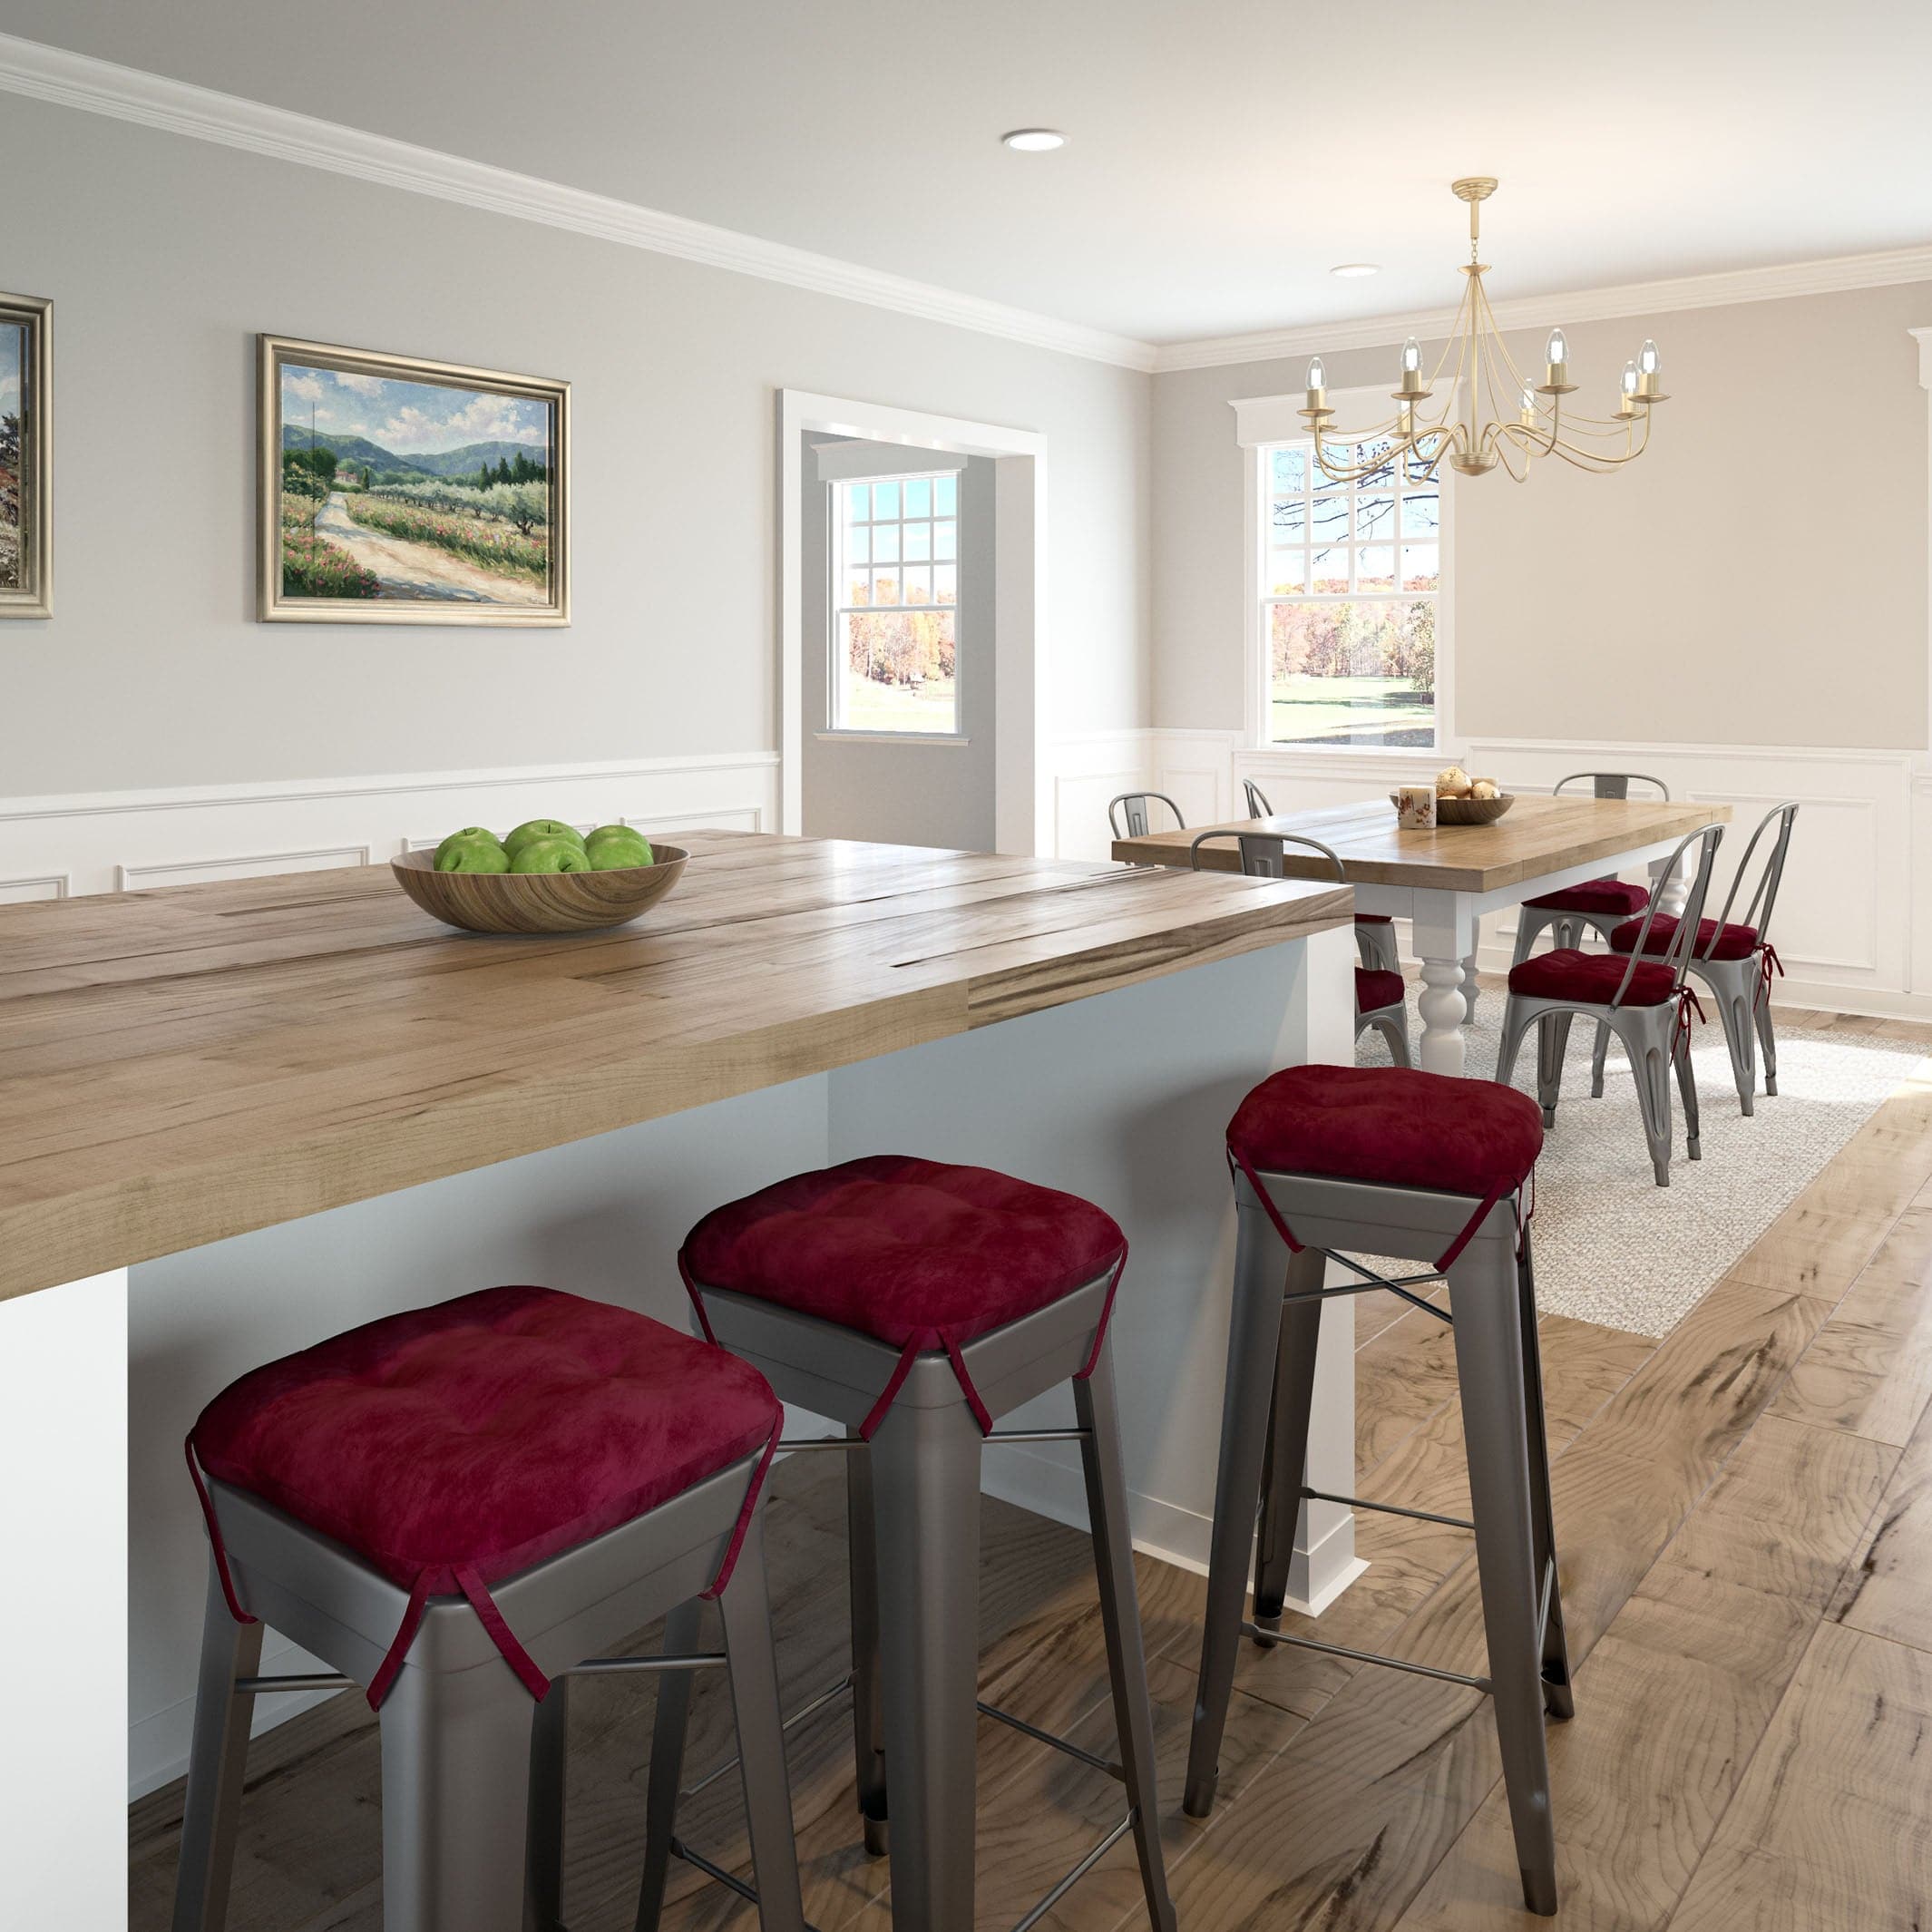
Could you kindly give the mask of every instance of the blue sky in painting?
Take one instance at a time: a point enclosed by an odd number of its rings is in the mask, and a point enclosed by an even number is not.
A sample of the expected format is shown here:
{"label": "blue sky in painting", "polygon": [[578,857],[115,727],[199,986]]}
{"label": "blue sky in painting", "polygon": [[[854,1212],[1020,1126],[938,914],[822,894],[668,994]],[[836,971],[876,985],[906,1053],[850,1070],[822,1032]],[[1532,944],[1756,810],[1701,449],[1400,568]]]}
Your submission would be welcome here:
{"label": "blue sky in painting", "polygon": [[0,415],[17,414],[20,408],[20,360],[23,331],[18,325],[0,324]]}
{"label": "blue sky in painting", "polygon": [[541,451],[548,440],[548,407],[542,402],[454,386],[412,382],[288,364],[283,366],[281,400],[284,421],[344,434],[359,435],[398,454],[441,452],[486,441],[526,442]]}

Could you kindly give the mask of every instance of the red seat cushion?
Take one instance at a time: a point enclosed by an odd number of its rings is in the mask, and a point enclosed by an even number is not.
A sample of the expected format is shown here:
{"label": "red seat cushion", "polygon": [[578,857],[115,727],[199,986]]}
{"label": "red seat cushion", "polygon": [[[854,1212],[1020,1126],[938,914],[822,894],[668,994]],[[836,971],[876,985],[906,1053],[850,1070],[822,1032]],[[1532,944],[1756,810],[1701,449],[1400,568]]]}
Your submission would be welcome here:
{"label": "red seat cushion", "polygon": [[[1533,957],[1513,967],[1508,977],[1509,991],[1533,997],[1572,1000],[1593,1004],[1609,1004],[1631,963],[1626,957],[1612,952],[1587,952],[1573,949],[1561,949]],[[1620,1003],[1625,1006],[1655,1006],[1673,998],[1675,983],[1671,968],[1644,960],[1637,963],[1630,984]]]}
{"label": "red seat cushion", "polygon": [[1389,925],[1392,923],[1391,916],[1357,912],[1354,916],[1354,924]]}
{"label": "red seat cushion", "polygon": [[191,1440],[201,1466],[217,1479],[252,1493],[357,1552],[398,1584],[412,1586],[428,1571],[446,1593],[460,1565],[493,1582],[629,1521],[772,1440],[782,1412],[766,1379],[740,1359],[637,1312],[540,1287],[500,1287],[376,1321],[251,1371],[212,1400],[196,1423]]}
{"label": "red seat cushion", "polygon": [[1544,911],[1595,913],[1610,916],[1626,916],[1643,912],[1649,905],[1649,891],[1644,886],[1627,883],[1612,876],[1588,882],[1524,902],[1530,908]]}
{"label": "red seat cushion", "polygon": [[1036,1311],[1116,1268],[1127,1246],[1121,1229],[1106,1213],[1082,1199],[990,1170],[897,1156],[875,1156],[792,1177],[712,1211],[688,1237],[684,1259],[697,1284],[750,1295],[855,1330],[902,1348],[926,1331],[942,1330],[958,1343]]}
{"label": "red seat cushion", "polygon": [[1392,971],[1359,968],[1355,968],[1356,1005],[1358,1015],[1401,1004],[1405,998],[1405,984],[1401,974]]}
{"label": "red seat cushion", "polygon": [[1539,1107],[1527,1094],[1489,1081],[1455,1078],[1404,1068],[1308,1065],[1276,1072],[1247,1095],[1227,1129],[1229,1148],[1256,1171],[1320,1175],[1484,1198],[1519,1186],[1537,1158],[1544,1137]]}
{"label": "red seat cushion", "polygon": [[[1748,960],[1757,949],[1760,936],[1756,928],[1727,922],[1720,930],[1717,922],[1707,918],[1700,920],[1693,956],[1736,961]],[[1646,956],[1666,953],[1679,924],[1672,915],[1657,913],[1643,947]],[[1615,952],[1627,956],[1636,950],[1644,922],[1634,918],[1615,928],[1608,940]]]}

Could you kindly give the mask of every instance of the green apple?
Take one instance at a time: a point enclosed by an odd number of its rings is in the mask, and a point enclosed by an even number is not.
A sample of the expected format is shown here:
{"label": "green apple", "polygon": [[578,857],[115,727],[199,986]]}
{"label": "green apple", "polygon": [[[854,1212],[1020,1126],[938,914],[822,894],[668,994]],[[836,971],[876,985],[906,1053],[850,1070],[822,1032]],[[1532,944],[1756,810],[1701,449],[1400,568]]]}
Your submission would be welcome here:
{"label": "green apple", "polygon": [[581,839],[559,837],[528,839],[511,857],[509,870],[518,874],[579,873],[592,870],[592,863]]}
{"label": "green apple", "polygon": [[446,841],[438,848],[434,868],[441,873],[485,873],[499,874],[508,873],[512,867],[511,856],[493,836]]}
{"label": "green apple", "polygon": [[502,842],[513,861],[523,846],[536,840],[562,839],[574,844],[581,851],[584,844],[583,837],[571,825],[553,819],[541,818],[526,822],[513,828]]}
{"label": "green apple", "polygon": [[620,825],[599,826],[586,839],[586,849],[596,871],[650,866],[654,862],[652,848],[643,834],[633,828]]}
{"label": "green apple", "polygon": [[462,829],[450,834],[440,843],[435,851],[435,864],[438,870],[457,869],[444,863],[446,855],[460,844],[480,841],[491,845],[499,844],[494,834],[486,828],[473,825]]}

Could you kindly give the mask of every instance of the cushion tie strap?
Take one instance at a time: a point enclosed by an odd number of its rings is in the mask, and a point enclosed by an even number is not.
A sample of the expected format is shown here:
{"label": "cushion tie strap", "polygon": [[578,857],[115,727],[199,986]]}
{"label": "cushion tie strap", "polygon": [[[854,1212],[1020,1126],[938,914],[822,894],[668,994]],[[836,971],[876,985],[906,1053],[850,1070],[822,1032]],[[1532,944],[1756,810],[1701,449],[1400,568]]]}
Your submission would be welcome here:
{"label": "cushion tie strap", "polygon": [[677,1264],[688,1295],[705,1339],[708,1342],[717,1347],[717,1341],[688,1261],[686,1250],[681,1247],[677,1255]]}
{"label": "cushion tie strap", "polygon": [[782,1406],[762,1456],[753,1474],[718,1571],[709,1586],[700,1594],[704,1600],[716,1600],[729,1583],[751,1523],[765,1479],[776,1450],[783,1429],[784,1417]]}
{"label": "cushion tie strap", "polygon": [[395,1638],[366,1690],[366,1699],[372,1710],[379,1710],[389,1691],[422,1623],[434,1575],[427,1567],[418,1574],[411,1591],[405,1610]]}
{"label": "cushion tie strap", "polygon": [[239,1624],[251,1625],[259,1620],[240,1608],[235,1589],[223,1539],[215,1513],[194,1454],[192,1433],[184,1440],[184,1451],[188,1468],[201,1509],[219,1579],[227,1605],[233,1618]]}
{"label": "cushion tie strap", "polygon": [[920,1353],[943,1348],[951,1364],[962,1393],[983,1436],[991,1433],[992,1420],[971,1379],[956,1337],[948,1330],[930,1327],[913,1332],[903,1348],[892,1373],[875,1403],[860,1425],[860,1437],[868,1443],[883,1421]]}
{"label": "cushion tie strap", "polygon": [[474,1567],[465,1565],[454,1567],[454,1579],[503,1657],[534,1699],[540,1702],[547,1695],[551,1680],[542,1672],[512,1631]]}
{"label": "cushion tie strap", "polygon": [[1705,1023],[1707,1017],[1693,988],[1686,981],[1678,990],[1678,1017],[1673,1052],[1680,1043],[1687,1052],[1692,1028],[1691,1010],[1695,1008],[1698,1023]]}
{"label": "cushion tie strap", "polygon": [[1123,1240],[1122,1248],[1106,1294],[1091,1351],[1085,1364],[1075,1375],[1074,1380],[1082,1381],[1090,1379],[1098,1364],[1127,1259],[1128,1244]]}
{"label": "cushion tie strap", "polygon": [[1782,977],[1785,971],[1773,946],[1767,941],[1762,943],[1761,950],[1761,997],[1768,998],[1771,983],[1774,972]]}

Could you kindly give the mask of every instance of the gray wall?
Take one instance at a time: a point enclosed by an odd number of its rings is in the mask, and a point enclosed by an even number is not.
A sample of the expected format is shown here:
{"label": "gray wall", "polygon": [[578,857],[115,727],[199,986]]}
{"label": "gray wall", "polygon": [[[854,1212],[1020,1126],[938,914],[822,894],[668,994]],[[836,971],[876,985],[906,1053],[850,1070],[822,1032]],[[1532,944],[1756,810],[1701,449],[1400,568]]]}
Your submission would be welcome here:
{"label": "gray wall", "polygon": [[[0,178],[31,190],[7,196],[0,286],[56,303],[56,617],[0,625],[0,795],[764,749],[776,745],[776,389],[788,385],[1040,431],[1050,438],[1054,693],[1061,730],[1146,724],[1147,378],[1134,373],[9,95],[0,117]],[[574,382],[574,625],[553,632],[254,623],[254,333],[259,330],[568,378]]]}
{"label": "gray wall", "polygon": [[[1932,285],[1922,284],[1579,325],[1567,330],[1583,407],[1605,415],[1620,370],[1646,335],[1659,341],[1670,401],[1660,408],[1650,450],[1623,473],[1594,478],[1546,460],[1520,489],[1500,473],[1456,482],[1456,729],[1459,736],[1901,748],[1924,746],[1927,728],[1927,411],[1908,327],[1932,323]],[[1163,727],[1238,729],[1243,722],[1243,470],[1229,400],[1300,391],[1306,358],[1158,375],[1155,385],[1154,714]],[[1394,381],[1390,348],[1325,356],[1332,388]],[[1544,329],[1508,337],[1519,366],[1539,366]]]}

